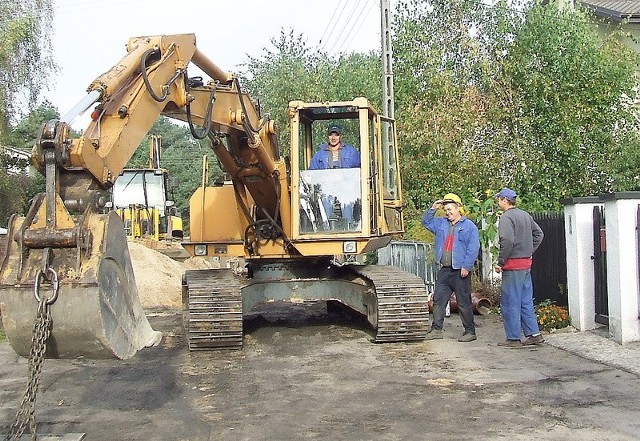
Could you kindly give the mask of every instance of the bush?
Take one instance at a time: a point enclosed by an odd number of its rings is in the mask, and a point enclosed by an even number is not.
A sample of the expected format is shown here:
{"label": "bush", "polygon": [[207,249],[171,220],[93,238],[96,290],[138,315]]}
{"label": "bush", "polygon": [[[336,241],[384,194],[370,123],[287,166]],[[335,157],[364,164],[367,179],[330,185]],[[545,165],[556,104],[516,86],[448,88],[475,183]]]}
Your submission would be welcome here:
{"label": "bush", "polygon": [[550,331],[554,329],[559,329],[567,327],[571,324],[568,309],[565,307],[555,305],[553,301],[549,300],[546,300],[535,306],[535,310],[538,322],[541,330]]}

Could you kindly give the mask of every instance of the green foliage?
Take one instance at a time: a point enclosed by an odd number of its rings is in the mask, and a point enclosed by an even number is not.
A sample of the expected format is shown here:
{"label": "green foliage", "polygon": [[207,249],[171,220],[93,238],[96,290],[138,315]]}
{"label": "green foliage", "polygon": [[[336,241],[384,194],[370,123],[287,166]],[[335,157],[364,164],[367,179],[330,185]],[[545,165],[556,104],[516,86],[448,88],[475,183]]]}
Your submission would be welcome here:
{"label": "green foliage", "polygon": [[489,251],[493,259],[496,260],[498,255],[499,250],[497,242],[498,234],[498,209],[495,199],[495,194],[498,192],[488,188],[483,194],[470,200],[465,204],[466,216],[477,223],[479,230],[479,235],[482,249]]}
{"label": "green foliage", "polygon": [[[640,149],[635,111],[629,104],[634,92],[637,56],[612,36],[603,41],[585,15],[570,9],[563,10],[533,2],[515,8],[512,2],[499,2],[493,6],[464,0],[432,1],[407,0],[398,4],[393,45],[396,99],[396,116],[398,120],[405,195],[414,207],[423,210],[445,193],[454,192],[462,197],[471,214],[479,219],[491,212],[493,201],[485,195],[485,190],[511,186],[521,195],[520,204],[533,212],[559,209],[559,198],[634,189],[640,185]],[[482,241],[488,242],[493,234],[492,227],[488,227]]]}
{"label": "green foliage", "polygon": [[52,21],[53,0],[0,0],[0,135],[7,132],[10,123],[18,119],[20,107],[20,98],[26,96],[29,107],[33,108],[36,104],[41,93],[45,89],[50,73],[56,69],[52,58],[51,35],[52,29],[50,25]]}
{"label": "green foliage", "polygon": [[32,110],[23,118],[18,121],[10,130],[2,140],[3,144],[9,146],[20,149],[30,151],[32,148],[40,131],[41,125],[47,121],[53,119],[59,119],[59,112],[49,101],[45,101],[41,104]]}
{"label": "green foliage", "polygon": [[[626,107],[626,97],[633,96],[636,79],[637,56],[612,36],[603,41],[585,15],[574,11],[535,7],[528,11],[526,23],[518,30],[504,73],[509,80],[510,90],[519,98],[516,102],[520,115],[516,118],[511,118],[510,123],[526,142],[525,156],[526,166],[515,167],[517,187],[529,189],[540,200],[556,201],[562,197],[594,194],[626,188],[628,173],[614,168],[616,155],[621,154],[632,161],[635,154],[635,178],[638,179],[638,149],[637,136],[638,126],[633,113]],[[517,154],[513,156],[514,162],[520,159]],[[539,208],[556,208],[549,205]]]}
{"label": "green foliage", "polygon": [[[0,155],[0,198],[3,202],[0,206],[0,226],[5,226],[8,218],[12,213],[24,214],[28,206],[28,202],[36,194],[44,191],[44,177],[37,172],[34,176],[18,175],[10,171],[29,168],[29,160],[14,158],[2,151]],[[42,123],[50,119],[58,117],[57,111],[50,103],[45,102],[19,121],[14,127],[10,127],[8,131],[0,141],[1,144],[28,152],[32,149]]]}
{"label": "green foliage", "polygon": [[27,201],[25,197],[24,189],[28,188],[30,184],[30,178],[24,175],[10,173],[7,171],[16,166],[21,166],[16,161],[12,160],[10,156],[6,154],[4,150],[0,150],[0,202],[0,226],[6,227],[9,216],[14,213],[24,213]]}
{"label": "green foliage", "polygon": [[279,129],[279,143],[284,154],[288,154],[290,141],[288,107],[289,101],[298,100],[310,102],[337,101],[350,100],[358,96],[364,96],[380,108],[382,102],[381,81],[381,67],[379,55],[375,53],[364,54],[354,53],[331,56],[307,45],[302,35],[295,35],[292,30],[286,33],[283,29],[278,37],[271,40],[271,47],[265,47],[260,57],[248,56],[248,60],[244,65],[245,71],[241,74],[244,86],[252,98],[258,100],[263,113],[269,113]]}

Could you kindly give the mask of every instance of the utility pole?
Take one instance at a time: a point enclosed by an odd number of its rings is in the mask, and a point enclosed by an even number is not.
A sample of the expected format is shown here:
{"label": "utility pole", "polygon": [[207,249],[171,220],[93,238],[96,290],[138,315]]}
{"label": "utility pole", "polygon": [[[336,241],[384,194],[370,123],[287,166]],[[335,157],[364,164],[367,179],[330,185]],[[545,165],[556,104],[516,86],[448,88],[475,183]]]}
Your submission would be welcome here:
{"label": "utility pole", "polygon": [[383,115],[393,119],[395,116],[394,97],[392,59],[391,26],[391,13],[390,0],[381,0],[381,23],[382,67],[382,80],[383,102]]}

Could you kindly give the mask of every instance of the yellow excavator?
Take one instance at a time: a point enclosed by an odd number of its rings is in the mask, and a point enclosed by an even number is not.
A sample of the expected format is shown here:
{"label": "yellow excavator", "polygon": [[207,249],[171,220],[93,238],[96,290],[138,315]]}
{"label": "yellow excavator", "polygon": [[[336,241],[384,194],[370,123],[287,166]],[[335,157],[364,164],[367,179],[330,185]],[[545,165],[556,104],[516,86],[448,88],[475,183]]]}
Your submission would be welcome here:
{"label": "yellow excavator", "polygon": [[170,184],[168,170],[161,168],[160,161],[162,137],[157,135],[150,135],[149,140],[149,163],[148,168],[128,168],[122,170],[111,191],[111,201],[107,203],[122,218],[127,237],[134,239],[147,239],[155,242],[183,238],[182,218],[180,216],[180,210],[175,207],[175,203],[170,197]]}
{"label": "yellow excavator", "polygon": [[[6,335],[17,354],[28,355],[31,344],[31,328],[36,307],[46,305],[53,323],[44,357],[130,357],[141,348],[158,343],[160,336],[149,324],[139,302],[122,220],[113,212],[102,215],[107,193],[159,114],[187,122],[195,139],[209,138],[212,149],[230,180],[221,185],[202,185],[190,198],[190,239],[182,244],[192,256],[243,257],[247,263],[243,276],[229,269],[186,271],[182,279],[188,341],[190,350],[242,346],[244,316],[260,302],[284,301],[293,302],[316,301],[340,302],[365,316],[373,329],[375,342],[421,340],[427,332],[428,303],[423,280],[394,267],[356,264],[356,257],[375,251],[403,232],[402,196],[394,120],[379,115],[365,97],[341,102],[289,102],[290,140],[289,156],[280,155],[275,122],[260,113],[235,76],[219,68],[197,48],[194,34],[137,37],[129,40],[125,57],[89,85],[87,96],[63,118],[43,124],[34,149],[33,161],[46,177],[46,192],[35,198],[27,214],[10,218],[6,255],[0,264],[0,307]],[[313,153],[327,135],[327,126],[340,124],[344,139],[357,148],[360,168],[310,169]],[[92,120],[80,138],[72,138],[68,123],[93,106]],[[210,80],[186,75],[191,64],[197,66]]]}

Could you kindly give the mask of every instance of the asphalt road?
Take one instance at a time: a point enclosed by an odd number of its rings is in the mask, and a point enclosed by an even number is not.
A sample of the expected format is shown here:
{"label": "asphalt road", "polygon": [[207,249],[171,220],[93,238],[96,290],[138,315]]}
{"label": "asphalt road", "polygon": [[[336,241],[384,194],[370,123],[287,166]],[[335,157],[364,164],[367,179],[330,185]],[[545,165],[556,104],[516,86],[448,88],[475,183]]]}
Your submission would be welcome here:
{"label": "asphalt road", "polygon": [[[244,349],[190,353],[187,349],[179,311],[151,311],[150,324],[165,334],[161,346],[144,350],[130,360],[46,360],[35,407],[39,434],[85,433],[88,440],[455,440],[469,439],[498,440],[634,440],[640,435],[640,378],[632,373],[579,357],[548,345],[527,349],[508,349],[496,346],[504,337],[499,317],[477,316],[479,340],[471,343],[458,343],[456,339],[462,330],[456,314],[446,320],[445,340],[407,344],[372,344],[371,333],[364,324],[345,321],[341,315],[328,315],[324,303],[306,307],[269,305],[261,315],[245,321]],[[26,388],[27,361],[15,355],[6,341],[0,344],[0,434],[7,432]]]}

